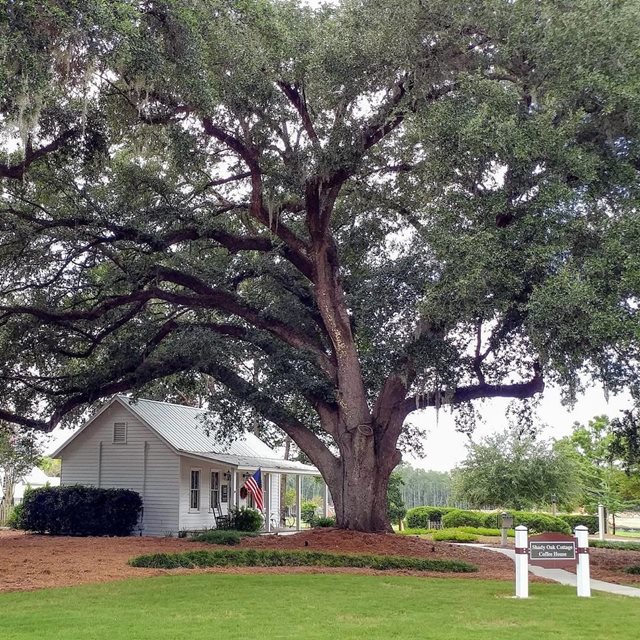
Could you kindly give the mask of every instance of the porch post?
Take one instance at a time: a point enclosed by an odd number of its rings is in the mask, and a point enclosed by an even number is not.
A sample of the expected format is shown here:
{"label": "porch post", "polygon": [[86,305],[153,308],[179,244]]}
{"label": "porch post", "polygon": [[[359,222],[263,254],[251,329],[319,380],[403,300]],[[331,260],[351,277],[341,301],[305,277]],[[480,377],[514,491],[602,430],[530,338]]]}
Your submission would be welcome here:
{"label": "porch post", "polygon": [[264,496],[265,518],[265,529],[267,533],[271,533],[270,507],[271,493],[271,474],[267,473],[264,473]]}
{"label": "porch post", "polygon": [[302,477],[299,473],[296,477],[296,530],[299,531],[301,530],[301,506],[302,484]]}
{"label": "porch post", "polygon": [[237,486],[237,469],[230,469],[230,482],[231,480],[230,495],[228,504],[227,508],[230,515],[231,512],[231,507],[235,505],[237,509],[237,495],[238,491]]}

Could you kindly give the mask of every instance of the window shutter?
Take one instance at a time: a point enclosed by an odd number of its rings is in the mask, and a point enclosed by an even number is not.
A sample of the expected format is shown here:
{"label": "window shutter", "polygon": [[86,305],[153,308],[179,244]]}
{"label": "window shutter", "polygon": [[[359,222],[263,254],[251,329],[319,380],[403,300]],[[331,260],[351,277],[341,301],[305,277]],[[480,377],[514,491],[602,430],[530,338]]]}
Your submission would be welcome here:
{"label": "window shutter", "polygon": [[113,430],[113,443],[121,444],[125,444],[127,441],[127,422],[115,422]]}

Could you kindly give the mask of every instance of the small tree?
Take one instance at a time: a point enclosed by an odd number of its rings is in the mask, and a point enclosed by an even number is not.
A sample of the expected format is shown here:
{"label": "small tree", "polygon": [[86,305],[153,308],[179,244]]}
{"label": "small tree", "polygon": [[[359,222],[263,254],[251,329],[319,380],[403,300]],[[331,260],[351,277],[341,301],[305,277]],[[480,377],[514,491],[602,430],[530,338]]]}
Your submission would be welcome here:
{"label": "small tree", "polygon": [[388,511],[388,515],[390,522],[397,522],[400,529],[402,528],[402,520],[405,516],[407,511],[406,507],[402,498],[401,488],[404,483],[401,476],[395,472],[390,476],[387,494]]}
{"label": "small tree", "polygon": [[7,423],[0,423],[0,524],[4,524],[9,516],[10,510],[13,504],[15,485],[22,477],[38,464],[40,457],[32,432],[20,432]]}
{"label": "small tree", "polygon": [[478,443],[469,445],[467,458],[453,473],[454,485],[453,497],[455,501],[466,502],[475,507],[500,507],[523,509],[550,504],[554,498],[562,505],[572,505],[578,493],[578,469],[572,458],[546,441],[536,441],[532,436],[519,434],[514,431],[508,430],[503,433],[490,436]]}
{"label": "small tree", "polygon": [[611,516],[612,532],[614,536],[616,533],[616,515],[625,510],[634,506],[634,502],[625,500],[619,483],[620,473],[618,470],[612,469],[604,472],[598,480],[598,487],[588,489],[586,507],[594,512],[599,504],[604,506],[608,515]]}

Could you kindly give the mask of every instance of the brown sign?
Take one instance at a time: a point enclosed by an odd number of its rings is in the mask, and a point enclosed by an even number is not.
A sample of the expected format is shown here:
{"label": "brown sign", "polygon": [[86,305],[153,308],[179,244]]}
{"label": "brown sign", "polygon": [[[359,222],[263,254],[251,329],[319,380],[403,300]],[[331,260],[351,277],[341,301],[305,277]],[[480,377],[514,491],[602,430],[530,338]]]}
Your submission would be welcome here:
{"label": "brown sign", "polygon": [[552,531],[529,537],[529,564],[537,566],[541,566],[549,568],[563,568],[574,567],[577,563],[577,544],[576,539],[572,536],[553,532]]}

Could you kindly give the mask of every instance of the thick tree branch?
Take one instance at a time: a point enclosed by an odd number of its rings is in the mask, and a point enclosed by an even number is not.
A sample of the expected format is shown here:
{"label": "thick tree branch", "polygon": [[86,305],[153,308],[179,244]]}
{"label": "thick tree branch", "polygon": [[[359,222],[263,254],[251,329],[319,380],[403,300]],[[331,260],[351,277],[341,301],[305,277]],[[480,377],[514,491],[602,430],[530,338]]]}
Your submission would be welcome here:
{"label": "thick tree branch", "polygon": [[288,208],[291,203],[286,203],[270,213],[264,203],[262,183],[262,177],[258,160],[258,153],[238,138],[217,125],[209,118],[205,117],[202,122],[205,132],[226,145],[243,159],[249,168],[251,179],[251,202],[250,213],[257,220],[283,241],[290,249],[290,261],[308,277],[311,272],[311,267],[308,256],[308,248],[305,242],[301,239],[279,219],[280,212]]}
{"label": "thick tree branch", "polygon": [[271,318],[246,305],[240,298],[228,292],[213,288],[206,283],[196,277],[177,270],[166,267],[157,267],[156,274],[163,280],[171,282],[189,289],[199,296],[187,298],[163,290],[157,297],[189,306],[211,307],[222,310],[244,319],[257,328],[266,330],[294,348],[302,349],[314,354],[324,372],[332,379],[336,378],[335,367],[326,354],[320,341],[312,338],[276,318]]}
{"label": "thick tree branch", "polygon": [[306,102],[298,90],[297,85],[290,85],[282,80],[277,82],[279,87],[287,97],[300,116],[302,121],[303,126],[309,138],[315,146],[319,146],[319,139],[310,116]]}
{"label": "thick tree branch", "polygon": [[55,152],[61,148],[71,139],[78,134],[78,128],[72,128],[65,131],[48,144],[34,150],[31,145],[30,139],[27,145],[23,160],[13,165],[6,163],[0,163],[0,177],[11,179],[22,179],[30,165],[40,159]]}
{"label": "thick tree branch", "polygon": [[220,141],[240,156],[245,162],[250,170],[250,175],[253,175],[258,169],[258,157],[256,151],[250,148],[238,138],[233,135],[214,123],[210,117],[205,117],[201,120],[205,132],[209,135]]}
{"label": "thick tree branch", "polygon": [[322,469],[337,468],[339,461],[319,438],[307,427],[274,401],[272,397],[264,393],[230,369],[217,362],[208,364],[203,372],[209,374],[221,383],[241,400],[250,404],[259,414],[282,429],[309,457],[316,466]]}
{"label": "thick tree branch", "polygon": [[446,392],[438,394],[432,393],[411,397],[404,400],[403,411],[405,416],[416,410],[437,406],[441,402],[445,404],[458,404],[477,399],[492,398],[496,397],[526,399],[543,392],[545,386],[540,365],[534,364],[534,376],[526,382],[507,384],[481,384],[457,388],[450,398]]}

